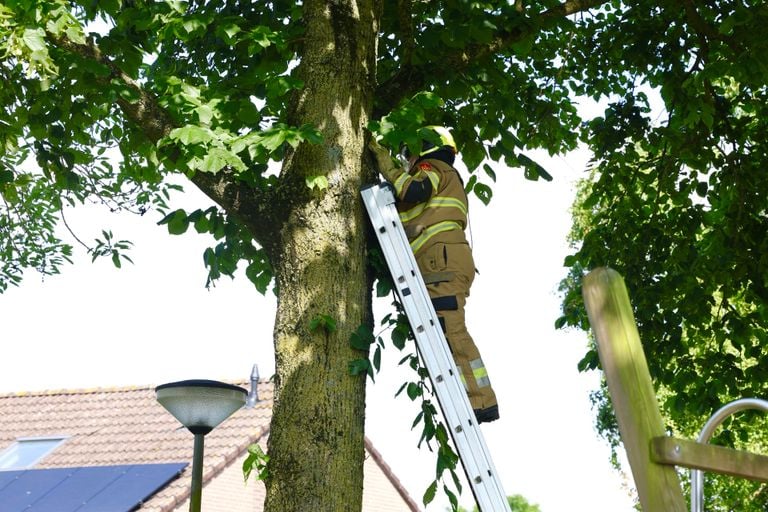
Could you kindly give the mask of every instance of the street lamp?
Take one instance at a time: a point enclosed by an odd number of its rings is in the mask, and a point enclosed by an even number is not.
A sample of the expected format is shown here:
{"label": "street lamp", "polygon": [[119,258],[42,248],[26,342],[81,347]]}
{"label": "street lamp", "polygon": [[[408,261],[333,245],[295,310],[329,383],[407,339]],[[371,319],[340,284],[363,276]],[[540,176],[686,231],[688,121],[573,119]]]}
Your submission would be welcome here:
{"label": "street lamp", "polygon": [[244,388],[216,381],[206,380],[186,380],[156,386],[156,400],[194,435],[194,443],[190,505],[190,512],[200,512],[201,508],[202,474],[204,445],[204,436],[239,409],[245,404],[247,392]]}

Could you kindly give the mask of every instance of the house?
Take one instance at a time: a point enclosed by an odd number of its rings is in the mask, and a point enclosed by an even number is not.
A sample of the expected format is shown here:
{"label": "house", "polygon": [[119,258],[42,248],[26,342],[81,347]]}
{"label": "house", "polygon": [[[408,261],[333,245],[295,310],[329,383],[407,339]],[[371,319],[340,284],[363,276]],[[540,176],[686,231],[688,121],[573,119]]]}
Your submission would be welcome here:
{"label": "house", "polygon": [[[135,510],[143,512],[188,511],[189,505],[193,435],[157,403],[154,386],[102,389],[48,391],[0,394],[0,512],[34,511],[43,512],[127,512]],[[249,444],[258,443],[266,451],[272,407],[273,385],[262,381],[258,385],[259,401],[253,407],[240,409],[205,437],[202,507],[206,512],[261,512],[265,491],[263,483],[252,478],[244,485],[242,466]],[[419,511],[417,505],[367,438],[365,448],[363,512],[392,512]],[[247,388],[246,383],[235,383]]]}

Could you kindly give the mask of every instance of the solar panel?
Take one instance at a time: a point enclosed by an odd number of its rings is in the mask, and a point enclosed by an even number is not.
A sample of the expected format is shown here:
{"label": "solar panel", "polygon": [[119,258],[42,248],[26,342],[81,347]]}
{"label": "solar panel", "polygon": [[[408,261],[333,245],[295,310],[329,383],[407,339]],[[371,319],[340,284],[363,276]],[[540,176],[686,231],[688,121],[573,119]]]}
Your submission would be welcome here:
{"label": "solar panel", "polygon": [[[52,510],[69,511],[76,510],[83,505],[88,503],[92,498],[114,481],[119,480],[122,469],[121,465],[112,467],[94,467],[72,468],[63,480],[54,487],[47,489],[43,488],[44,493],[32,503],[32,510],[54,511]],[[40,475],[33,476],[39,479]],[[116,512],[120,509],[112,509]]]}
{"label": "solar panel", "polygon": [[16,479],[0,491],[0,502],[8,512],[22,511],[57,487],[71,473],[72,469],[66,468],[57,468],[42,470],[22,470],[3,472],[16,475]]}
{"label": "solar panel", "polygon": [[[77,512],[130,511],[164,487],[181,473],[188,464],[175,464],[137,465],[129,467],[121,477],[97,495]],[[127,504],[132,504],[132,508],[127,508]]]}
{"label": "solar panel", "polygon": [[170,463],[168,464],[151,464],[22,470],[0,472],[0,500],[3,512],[13,512],[27,510],[32,512],[129,512],[133,510],[178,476],[188,463]]}
{"label": "solar panel", "polygon": [[0,492],[2,492],[2,489],[11,483],[17,478],[17,474],[10,474],[13,472],[5,471],[0,471]]}

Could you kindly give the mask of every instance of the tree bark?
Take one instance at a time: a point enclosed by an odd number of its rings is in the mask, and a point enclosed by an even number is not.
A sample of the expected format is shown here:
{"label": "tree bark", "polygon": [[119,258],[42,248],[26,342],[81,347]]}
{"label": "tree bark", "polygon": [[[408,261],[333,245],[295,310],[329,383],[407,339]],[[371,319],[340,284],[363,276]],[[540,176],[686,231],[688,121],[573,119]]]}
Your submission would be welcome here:
{"label": "tree bark", "polygon": [[[276,393],[268,452],[270,457],[265,511],[308,511],[317,512],[360,511],[362,504],[364,444],[365,376],[350,376],[348,368],[349,362],[362,356],[349,345],[350,334],[362,324],[372,323],[370,277],[366,263],[366,222],[359,197],[360,187],[372,177],[364,164],[365,129],[372,106],[372,93],[374,86],[377,21],[372,0],[326,2],[311,0],[304,2],[305,41],[297,74],[305,84],[295,97],[289,122],[296,125],[311,123],[319,128],[325,140],[322,145],[302,144],[283,161],[280,196],[288,212],[273,259],[279,296],[274,335],[276,359]],[[304,179],[313,176],[325,176],[328,188],[309,190]],[[309,324],[321,314],[334,320],[335,328],[321,325],[312,331]]]}

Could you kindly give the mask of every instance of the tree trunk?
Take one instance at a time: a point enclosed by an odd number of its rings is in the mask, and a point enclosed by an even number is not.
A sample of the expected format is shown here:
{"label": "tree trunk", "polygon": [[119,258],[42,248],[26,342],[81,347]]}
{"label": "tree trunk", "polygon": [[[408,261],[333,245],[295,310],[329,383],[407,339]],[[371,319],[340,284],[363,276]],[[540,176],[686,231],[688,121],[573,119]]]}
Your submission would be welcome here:
{"label": "tree trunk", "polygon": [[[363,355],[349,346],[350,335],[362,324],[372,323],[370,278],[366,263],[366,222],[358,192],[371,173],[363,163],[366,124],[372,107],[377,26],[371,1],[346,1],[324,2],[312,0],[304,2],[305,41],[297,74],[305,83],[294,99],[290,122],[295,125],[310,123],[319,128],[325,140],[322,145],[302,144],[284,160],[282,174],[290,188],[284,196],[289,214],[281,232],[278,253],[273,255],[279,297],[274,334],[276,361],[276,394],[269,443],[269,471],[265,512],[290,511],[360,511],[362,500],[364,445],[365,376],[350,376],[348,364]],[[314,176],[326,176],[328,188],[309,190],[304,179]],[[323,324],[311,330],[310,323],[322,314],[335,321],[335,328]]]}

